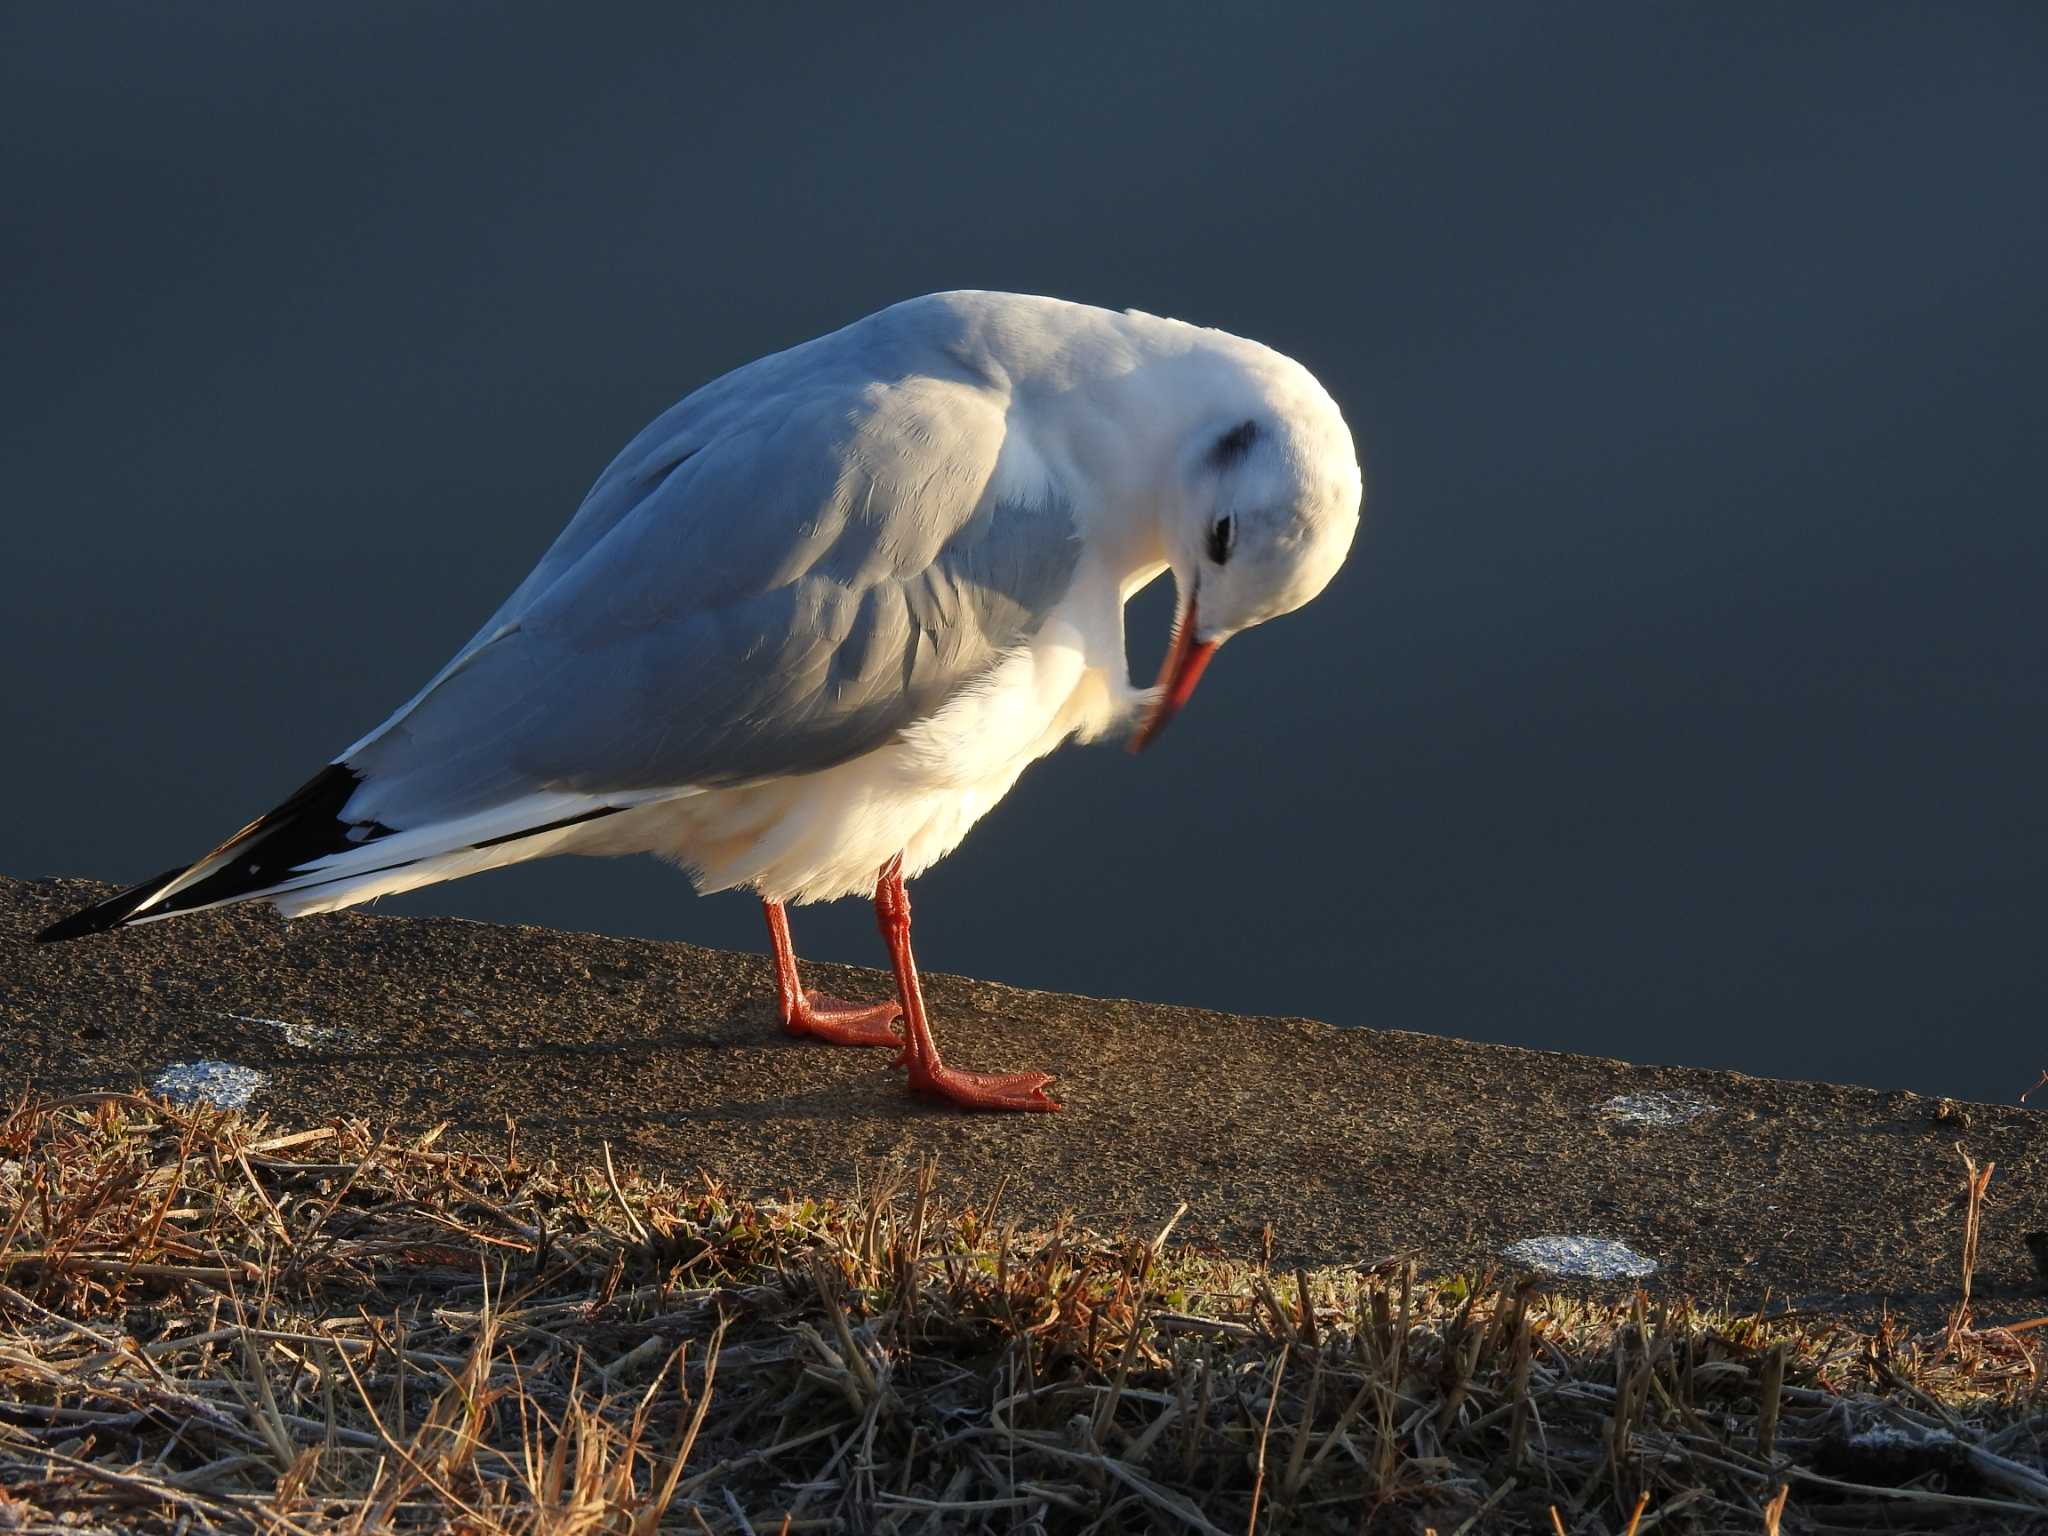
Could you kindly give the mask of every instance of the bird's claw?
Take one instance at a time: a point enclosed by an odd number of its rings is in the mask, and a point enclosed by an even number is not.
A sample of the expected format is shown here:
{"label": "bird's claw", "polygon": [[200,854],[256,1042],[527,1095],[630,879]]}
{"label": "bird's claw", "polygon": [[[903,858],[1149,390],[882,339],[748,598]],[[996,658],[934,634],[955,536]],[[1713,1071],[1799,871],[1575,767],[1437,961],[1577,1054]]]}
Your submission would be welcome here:
{"label": "bird's claw", "polygon": [[864,1047],[902,1047],[903,1039],[892,1023],[901,1017],[901,1006],[895,1002],[866,1005],[852,1003],[827,993],[809,991],[802,993],[783,1027],[791,1034],[819,1039],[831,1044]]}
{"label": "bird's claw", "polygon": [[1035,1112],[1058,1112],[1062,1107],[1043,1090],[1054,1078],[1041,1072],[985,1073],[952,1068],[944,1065],[912,1062],[909,1085],[912,1090],[945,1100],[963,1109]]}

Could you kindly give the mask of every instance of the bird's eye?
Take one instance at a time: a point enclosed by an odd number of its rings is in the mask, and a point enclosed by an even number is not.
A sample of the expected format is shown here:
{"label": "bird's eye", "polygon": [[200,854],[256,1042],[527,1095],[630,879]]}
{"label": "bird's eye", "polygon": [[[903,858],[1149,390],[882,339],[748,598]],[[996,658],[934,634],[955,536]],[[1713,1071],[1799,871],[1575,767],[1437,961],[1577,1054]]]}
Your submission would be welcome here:
{"label": "bird's eye", "polygon": [[1234,543],[1234,518],[1224,515],[1211,524],[1208,535],[1208,554],[1211,561],[1220,567],[1229,559]]}

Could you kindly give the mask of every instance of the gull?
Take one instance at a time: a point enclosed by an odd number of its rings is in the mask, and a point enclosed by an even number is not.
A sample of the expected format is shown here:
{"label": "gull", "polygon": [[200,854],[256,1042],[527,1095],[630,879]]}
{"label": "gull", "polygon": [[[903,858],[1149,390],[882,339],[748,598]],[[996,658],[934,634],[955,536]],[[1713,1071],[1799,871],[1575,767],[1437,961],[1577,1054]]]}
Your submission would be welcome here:
{"label": "gull", "polygon": [[[699,891],[750,889],[766,912],[782,1026],[827,1043],[895,1048],[911,1089],[971,1110],[1055,1110],[1046,1072],[973,1072],[945,1064],[933,1039],[911,950],[907,882],[952,850],[1040,756],[1127,726],[1134,752],[1153,741],[1182,707],[1225,640],[1316,597],[1344,561],[1359,521],[1363,480],[1338,406],[1303,366],[1272,349],[1212,328],[1041,297],[965,290],[915,298],[716,378],[658,417],[619,453],[529,576],[422,690],[290,796],[205,855],[58,922],[37,936],[51,942],[260,898],[290,919],[546,855],[653,853],[683,866]],[[865,1006],[802,987],[785,906],[868,894],[895,970],[896,999]],[[1167,571],[1179,597],[1169,649],[1154,688],[1129,680],[1123,620],[1128,599]]]}

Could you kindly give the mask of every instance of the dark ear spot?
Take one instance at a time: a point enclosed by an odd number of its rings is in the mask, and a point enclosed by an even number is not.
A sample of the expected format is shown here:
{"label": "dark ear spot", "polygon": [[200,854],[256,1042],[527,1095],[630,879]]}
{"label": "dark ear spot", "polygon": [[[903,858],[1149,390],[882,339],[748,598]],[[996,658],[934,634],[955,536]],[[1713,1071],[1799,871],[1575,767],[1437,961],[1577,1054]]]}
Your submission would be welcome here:
{"label": "dark ear spot", "polygon": [[1218,469],[1228,469],[1244,459],[1261,436],[1261,429],[1256,421],[1247,420],[1232,428],[1220,437],[1210,452],[1210,462]]}

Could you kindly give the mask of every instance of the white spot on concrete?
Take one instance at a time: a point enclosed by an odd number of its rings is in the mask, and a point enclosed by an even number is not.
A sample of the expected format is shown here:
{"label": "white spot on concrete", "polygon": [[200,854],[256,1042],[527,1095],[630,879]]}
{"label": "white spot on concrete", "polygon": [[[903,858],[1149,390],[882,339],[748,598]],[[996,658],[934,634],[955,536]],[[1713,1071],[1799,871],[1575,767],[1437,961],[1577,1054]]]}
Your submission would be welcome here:
{"label": "white spot on concrete", "polygon": [[173,1062],[154,1080],[153,1089],[179,1104],[206,1103],[226,1109],[243,1109],[269,1081],[268,1075],[254,1069],[216,1060]]}
{"label": "white spot on concrete", "polygon": [[300,1049],[314,1049],[334,1044],[343,1038],[345,1031],[338,1027],[307,1024],[303,1022],[231,1013],[213,1015],[238,1022],[265,1026],[278,1032],[289,1046]]}
{"label": "white spot on concrete", "polygon": [[1682,1092],[1658,1090],[1617,1096],[1598,1106],[1598,1113],[1628,1122],[1663,1127],[1682,1125],[1714,1111],[1717,1106],[1706,1100]]}
{"label": "white spot on concrete", "polygon": [[341,1027],[309,1024],[297,1021],[273,1021],[288,1045],[298,1049],[317,1049],[334,1045],[342,1039],[346,1033]]}
{"label": "white spot on concrete", "polygon": [[1584,1236],[1549,1235],[1523,1239],[1507,1245],[1502,1252],[1511,1262],[1565,1277],[1605,1279],[1646,1277],[1658,1268],[1657,1263],[1614,1240]]}

